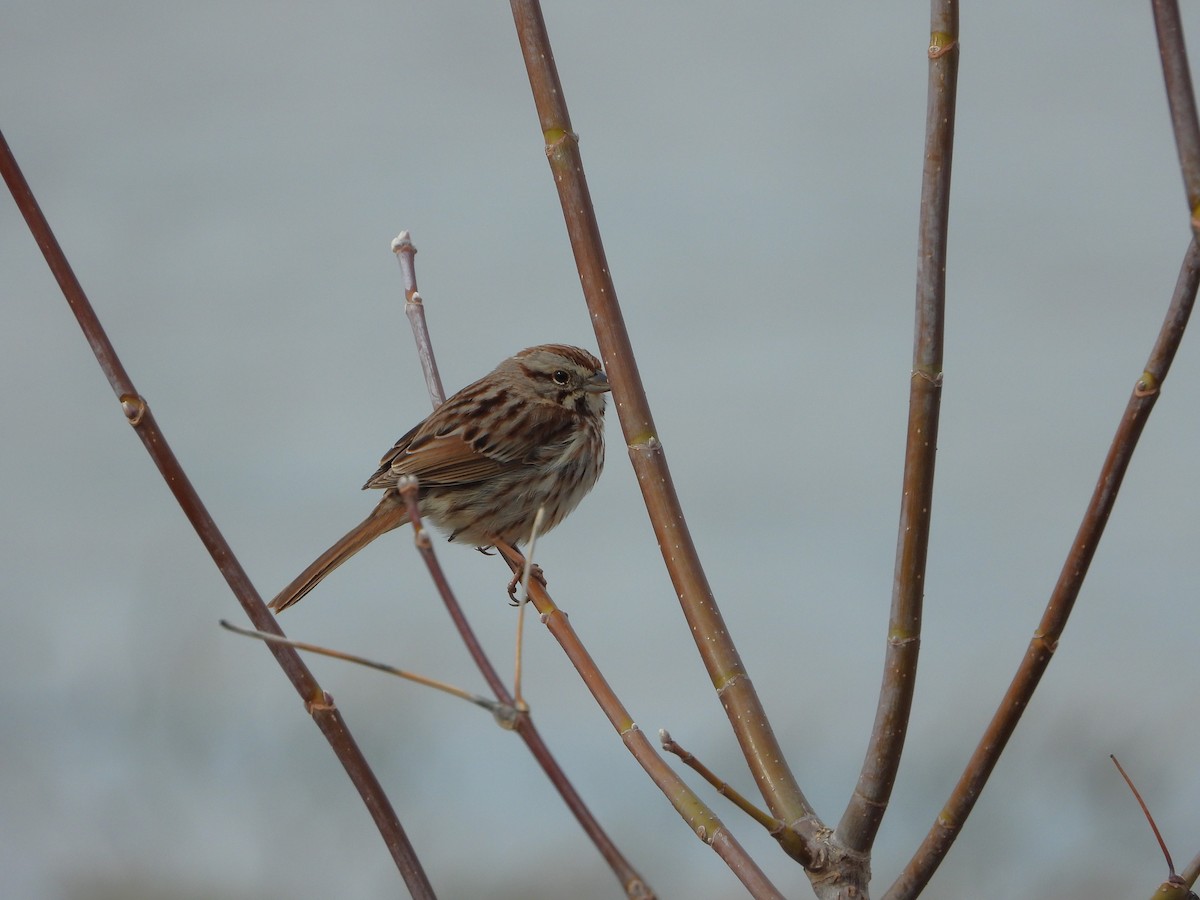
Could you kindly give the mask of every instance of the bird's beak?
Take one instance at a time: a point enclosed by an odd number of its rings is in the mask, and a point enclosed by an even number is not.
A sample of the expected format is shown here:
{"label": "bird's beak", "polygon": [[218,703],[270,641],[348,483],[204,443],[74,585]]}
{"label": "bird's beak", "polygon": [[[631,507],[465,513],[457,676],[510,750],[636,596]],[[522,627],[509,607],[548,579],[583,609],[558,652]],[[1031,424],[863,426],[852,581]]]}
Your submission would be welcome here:
{"label": "bird's beak", "polygon": [[597,372],[584,383],[583,387],[586,392],[593,393],[604,393],[611,391],[611,386],[604,372]]}

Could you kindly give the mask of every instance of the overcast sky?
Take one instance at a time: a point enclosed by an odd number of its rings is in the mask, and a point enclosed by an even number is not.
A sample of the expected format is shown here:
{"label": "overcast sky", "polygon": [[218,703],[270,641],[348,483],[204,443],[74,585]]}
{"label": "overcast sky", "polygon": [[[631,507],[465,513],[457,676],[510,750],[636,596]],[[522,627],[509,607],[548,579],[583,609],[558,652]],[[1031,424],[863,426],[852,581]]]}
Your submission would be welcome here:
{"label": "overcast sky", "polygon": [[[132,377],[244,566],[267,597],[364,515],[376,498],[358,490],[392,442],[429,411],[388,242],[410,228],[443,380],[455,390],[526,345],[554,340],[594,347],[508,8],[504,4],[8,2],[0,31],[0,124]],[[551,4],[547,18],[613,274],[669,461],[717,597],[800,782],[823,818],[835,824],[855,783],[875,709],[891,588],[910,363],[929,18],[924,4]],[[22,898],[393,898],[404,889],[369,817],[285,678],[262,647],[219,630],[218,618],[245,619],[127,424],[11,202],[0,202],[3,597],[0,646],[0,863],[9,895]],[[965,8],[949,253],[945,383],[919,683],[906,754],[872,865],[879,895],[929,828],[1024,653],[1086,504],[1107,446],[1160,325],[1190,233],[1148,4],[986,3]],[[1200,605],[1200,353],[1190,333],[1166,384],[1056,658],[963,834],[926,897],[1146,897],[1167,872],[1148,827],[1107,757],[1115,752],[1136,780],[1179,862],[1200,848],[1197,769]],[[473,707],[341,663],[312,659],[394,802],[441,897],[616,897],[617,884],[519,743]],[[663,569],[612,414],[608,468],[591,497],[538,551],[554,594],[644,731],[666,729],[742,790],[753,789]],[[527,637],[526,691],[539,727],[605,828],[663,898],[737,897],[736,879],[690,832],[628,755],[550,637],[535,625]],[[283,617],[288,632],[482,690],[403,532],[368,549]],[[448,545],[440,556],[502,672],[510,666],[514,625],[502,563]],[[788,896],[807,896],[806,878],[754,825],[689,777]],[[1187,9],[1189,36],[1200,42],[1200,13]]]}

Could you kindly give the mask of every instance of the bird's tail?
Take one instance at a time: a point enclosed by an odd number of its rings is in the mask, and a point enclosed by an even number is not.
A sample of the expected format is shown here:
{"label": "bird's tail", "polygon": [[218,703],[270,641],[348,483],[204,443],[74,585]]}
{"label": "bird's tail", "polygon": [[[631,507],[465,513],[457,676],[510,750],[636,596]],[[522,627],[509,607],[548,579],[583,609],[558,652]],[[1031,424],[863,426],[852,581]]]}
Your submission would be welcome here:
{"label": "bird's tail", "polygon": [[404,502],[394,491],[389,491],[366,519],[324,552],[270,602],[269,607],[278,613],[299,601],[331,572],[379,536],[408,522],[409,518]]}

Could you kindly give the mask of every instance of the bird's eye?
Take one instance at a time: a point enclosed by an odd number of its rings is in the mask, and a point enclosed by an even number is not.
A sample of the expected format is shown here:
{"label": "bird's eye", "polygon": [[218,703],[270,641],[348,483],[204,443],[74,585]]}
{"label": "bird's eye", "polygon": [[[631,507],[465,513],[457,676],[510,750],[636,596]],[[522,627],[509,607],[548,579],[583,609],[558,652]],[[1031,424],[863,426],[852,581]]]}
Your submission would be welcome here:
{"label": "bird's eye", "polygon": [[553,371],[552,378],[557,385],[566,385],[569,381],[569,374],[564,370],[559,370]]}

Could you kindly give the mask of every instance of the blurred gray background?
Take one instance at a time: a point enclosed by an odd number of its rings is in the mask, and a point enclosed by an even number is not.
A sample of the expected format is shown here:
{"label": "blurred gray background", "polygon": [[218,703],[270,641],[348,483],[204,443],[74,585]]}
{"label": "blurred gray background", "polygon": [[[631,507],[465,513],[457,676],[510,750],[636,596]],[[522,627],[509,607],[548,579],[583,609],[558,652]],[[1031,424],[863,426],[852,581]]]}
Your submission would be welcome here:
{"label": "blurred gray background", "polygon": [[[529,343],[564,341],[594,346],[506,4],[11,2],[0,30],[0,123],[125,363],[218,523],[266,597],[365,514],[375,499],[357,490],[394,439],[428,411],[389,240],[410,228],[444,380],[454,390]],[[820,813],[835,823],[854,785],[875,708],[891,587],[909,370],[928,29],[925,4],[552,4],[547,16],[614,276],[667,452],[714,589],[800,780]],[[282,674],[261,646],[217,628],[242,614],[124,419],[13,205],[0,201],[3,615],[0,643],[0,856],[7,896],[25,898],[396,897],[404,889],[365,810]],[[1160,324],[1189,234],[1148,4],[972,4],[965,9],[950,244],[946,377],[920,679],[906,756],[873,862],[880,893],[929,827],[1022,656],[1077,526],[1111,436]],[[1200,847],[1196,646],[1200,576],[1200,352],[1189,334],[1151,421],[1066,635],[1039,693],[928,897],[1145,897],[1167,872],[1148,827],[1106,756],[1115,752],[1135,778],[1181,863]],[[466,704],[341,663],[312,659],[390,794],[442,897],[616,897],[619,888],[519,742]],[[580,510],[538,548],[554,593],[644,730],[665,728],[739,788],[753,790],[666,579],[612,415],[608,471]],[[625,751],[551,639],[535,625],[528,638],[527,691],[539,726],[603,824],[663,898],[740,896],[734,876],[692,836]],[[378,541],[284,618],[289,633],[481,688],[404,533]],[[440,554],[496,661],[507,670],[514,627],[501,563],[453,546]],[[788,896],[809,896],[804,877],[752,823],[700,788]]]}

